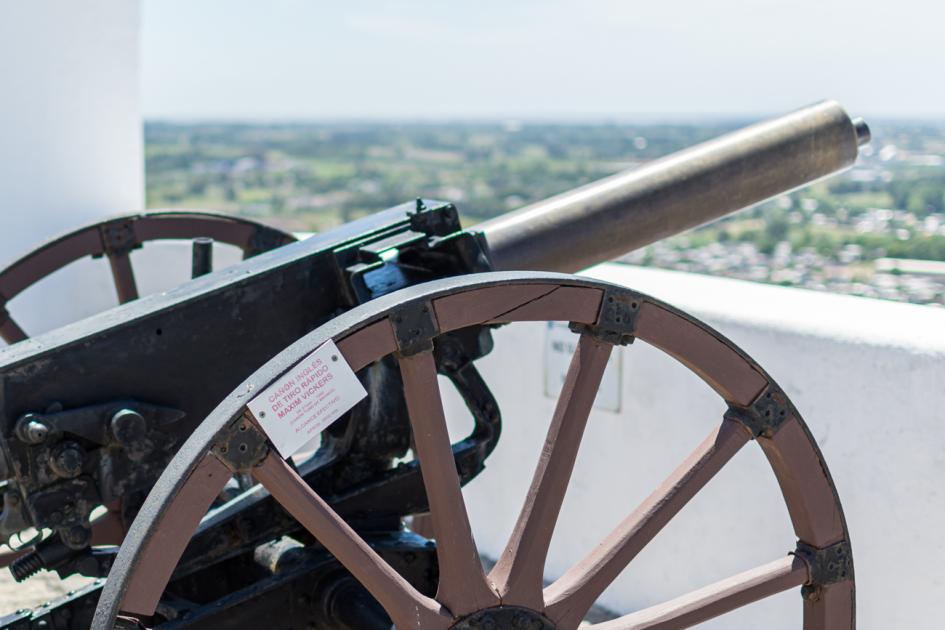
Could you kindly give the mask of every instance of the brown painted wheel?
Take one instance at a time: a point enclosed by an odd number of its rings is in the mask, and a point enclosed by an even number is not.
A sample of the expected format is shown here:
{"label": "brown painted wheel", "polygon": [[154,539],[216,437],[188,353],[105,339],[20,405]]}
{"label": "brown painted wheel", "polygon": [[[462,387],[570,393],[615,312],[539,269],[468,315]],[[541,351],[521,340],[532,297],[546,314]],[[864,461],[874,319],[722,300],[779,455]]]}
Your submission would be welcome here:
{"label": "brown painted wheel", "polygon": [[[525,273],[495,273],[439,281],[404,290],[356,308],[307,335],[262,367],[215,410],[183,447],[152,491],[120,550],[96,613],[94,628],[111,628],[118,615],[141,618],[152,615],[172,572],[200,518],[239,462],[226,444],[263,444],[256,456],[241,464],[372,593],[399,629],[440,630],[474,628],[489,615],[493,628],[520,627],[574,629],[604,589],[708,481],[752,438],[757,438],[780,484],[799,542],[782,558],[659,605],[590,627],[608,630],[684,628],[789,589],[802,588],[804,630],[854,628],[854,584],[848,536],[839,500],[818,448],[798,413],[767,375],[738,348],[705,325],[657,300],[616,286],[572,276]],[[392,353],[399,361],[414,439],[437,540],[440,575],[436,597],[425,597],[391,568],[265,442],[246,407],[247,401],[328,340],[333,340],[355,372]],[[505,550],[488,576],[483,572],[464,504],[441,404],[433,355],[423,331],[433,336],[477,324],[548,320],[569,321],[580,336],[525,503]],[[546,588],[541,585],[545,560],[591,406],[614,343],[629,341],[631,335],[669,353],[704,380],[728,403],[728,411],[706,439],[651,495],[584,558]]]}
{"label": "brown painted wheel", "polygon": [[[295,237],[283,231],[249,220],[204,211],[162,211],[123,216],[87,226],[47,242],[0,271],[0,336],[10,344],[28,338],[27,334],[11,317],[5,307],[7,303],[36,282],[71,263],[87,256],[95,257],[106,256],[110,265],[119,301],[123,303],[136,299],[138,293],[129,253],[147,241],[164,240],[187,240],[207,238],[217,242],[233,245],[243,250],[245,258],[296,241]],[[198,243],[194,243],[196,255]]]}

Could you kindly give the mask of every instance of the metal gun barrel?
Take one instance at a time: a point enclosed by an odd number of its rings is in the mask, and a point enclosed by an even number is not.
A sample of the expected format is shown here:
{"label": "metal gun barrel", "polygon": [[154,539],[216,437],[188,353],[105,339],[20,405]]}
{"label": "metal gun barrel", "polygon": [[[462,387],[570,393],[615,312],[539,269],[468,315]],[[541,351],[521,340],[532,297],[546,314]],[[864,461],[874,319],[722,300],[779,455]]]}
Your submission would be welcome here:
{"label": "metal gun barrel", "polygon": [[852,120],[837,102],[825,101],[777,118],[753,125],[490,220],[477,226],[486,236],[497,270],[547,270],[571,272],[583,269],[796,188],[851,166],[857,157],[859,146],[869,141],[869,129],[861,119]]}

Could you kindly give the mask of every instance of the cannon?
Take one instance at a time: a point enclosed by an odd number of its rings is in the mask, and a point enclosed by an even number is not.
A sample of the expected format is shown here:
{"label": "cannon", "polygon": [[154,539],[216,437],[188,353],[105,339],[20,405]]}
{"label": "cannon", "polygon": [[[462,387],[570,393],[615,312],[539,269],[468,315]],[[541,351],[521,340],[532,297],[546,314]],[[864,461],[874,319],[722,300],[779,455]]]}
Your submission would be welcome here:
{"label": "cannon", "polygon": [[[7,561],[18,580],[44,569],[97,579],[49,605],[0,617],[0,627],[13,629],[306,627],[352,629],[576,628],[607,585],[744,444],[758,442],[778,479],[794,531],[788,556],[659,606],[595,625],[603,630],[686,627],[785,590],[801,590],[805,630],[855,627],[853,560],[842,508],[819,448],[785,391],[744,352],[711,328],[667,304],[629,289],[569,274],[849,167],[870,130],[831,101],[761,123],[464,230],[453,203],[420,198],[298,242],[269,233],[267,251],[208,274],[204,240],[194,246],[194,279],[168,291],[138,298],[125,290],[130,267],[106,247],[109,226],[125,225],[126,248],[143,240],[132,220],[95,227],[92,254],[109,256],[123,305],[0,350],[0,465],[5,480],[0,529],[7,541],[35,532]],[[725,403],[726,412],[699,447],[589,555],[544,588],[544,563],[592,403],[611,350],[639,339],[677,359],[710,386]],[[578,343],[528,493],[508,545],[487,574],[480,563],[460,488],[482,472],[501,434],[501,410],[475,363],[493,349],[492,328],[523,321],[568,321]],[[469,435],[451,444],[439,395],[439,377],[452,382],[474,421]],[[174,238],[209,236],[178,230]]]}

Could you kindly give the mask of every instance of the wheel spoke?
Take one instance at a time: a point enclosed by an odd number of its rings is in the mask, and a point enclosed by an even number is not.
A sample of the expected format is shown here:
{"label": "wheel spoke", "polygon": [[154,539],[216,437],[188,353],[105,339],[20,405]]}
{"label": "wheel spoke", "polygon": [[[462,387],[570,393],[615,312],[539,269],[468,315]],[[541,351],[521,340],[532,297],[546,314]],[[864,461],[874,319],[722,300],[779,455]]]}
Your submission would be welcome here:
{"label": "wheel spoke", "polygon": [[7,343],[12,344],[27,339],[28,335],[23,330],[13,319],[5,308],[0,307],[0,335]]}
{"label": "wheel spoke", "polygon": [[131,264],[129,253],[123,253],[121,254],[109,254],[108,258],[110,265],[119,300],[121,304],[137,299],[138,295],[135,278]]}
{"label": "wheel spoke", "polygon": [[489,576],[502,598],[503,603],[528,607],[539,610],[544,608],[542,593],[544,565],[554,529],[568,485],[587,420],[613,347],[612,344],[602,343],[587,335],[581,335],[572,359],[532,481],[513,532],[507,545]]}
{"label": "wheel spoke", "polygon": [[437,597],[454,615],[458,616],[500,603],[498,596],[488,585],[473,537],[459,481],[438,386],[435,362],[431,350],[399,359],[407,406],[413,431],[414,443],[430,508],[430,518],[437,543],[437,554],[439,565],[439,582]]}
{"label": "wheel spoke", "polygon": [[779,593],[802,585],[808,581],[808,566],[801,558],[794,556],[787,557],[725,579],[680,597],[617,619],[590,626],[598,630],[680,630],[698,624],[736,609]]}
{"label": "wheel spoke", "polygon": [[436,630],[448,627],[452,622],[451,618],[442,612],[438,603],[422,595],[391,567],[312,490],[287,462],[271,451],[259,466],[252,469],[253,476],[330,552],[341,562],[382,605],[398,629],[419,628]]}
{"label": "wheel spoke", "polygon": [[715,475],[752,436],[738,421],[724,420],[654,492],[631,514],[622,522],[590,553],[545,590],[546,614],[557,623],[564,625],[576,625],[605,589],[629,563],[655,536]]}

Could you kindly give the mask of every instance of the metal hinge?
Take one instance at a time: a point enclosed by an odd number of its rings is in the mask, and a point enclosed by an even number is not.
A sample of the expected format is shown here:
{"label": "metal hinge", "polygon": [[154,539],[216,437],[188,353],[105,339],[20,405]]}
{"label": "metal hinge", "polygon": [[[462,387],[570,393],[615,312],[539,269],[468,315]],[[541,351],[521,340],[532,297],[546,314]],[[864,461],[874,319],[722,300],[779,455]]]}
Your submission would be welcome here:
{"label": "metal hinge", "polygon": [[225,430],[220,433],[220,438],[212,448],[212,452],[229,468],[235,473],[242,474],[247,473],[267,456],[269,451],[268,438],[246,415],[242,415],[232,422]]}
{"label": "metal hinge", "polygon": [[810,577],[805,589],[812,590],[816,588],[854,579],[854,570],[850,542],[842,541],[824,548],[818,548],[798,540],[796,551],[792,554],[799,557],[808,564]]}
{"label": "metal hinge", "polygon": [[635,338],[636,320],[643,302],[642,296],[636,292],[615,287],[605,288],[597,323],[593,324],[571,323],[569,328],[576,333],[589,335],[603,342],[619,345],[627,345],[633,343]]}
{"label": "metal hinge", "polygon": [[398,351],[401,356],[409,356],[433,349],[433,339],[439,335],[440,329],[431,303],[426,301],[419,301],[405,304],[391,313],[390,318]]}
{"label": "metal hinge", "polygon": [[773,385],[768,385],[749,407],[730,406],[724,417],[726,419],[739,421],[750,430],[753,436],[770,438],[775,434],[781,425],[793,415],[787,396]]}
{"label": "metal hinge", "polygon": [[119,256],[130,252],[142,246],[138,241],[133,224],[133,220],[129,219],[122,219],[115,221],[102,224],[99,228],[101,243],[105,254],[109,256]]}

